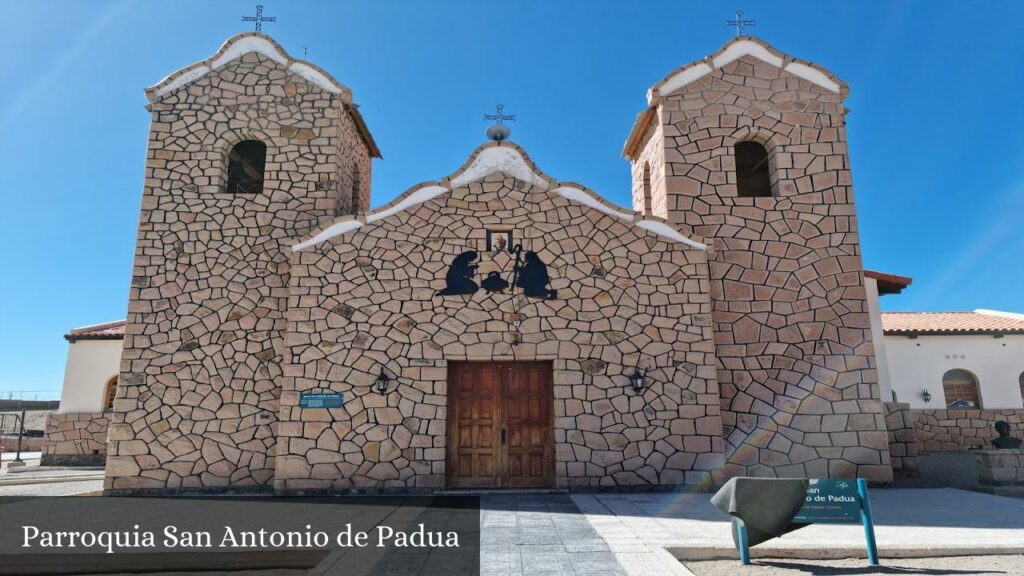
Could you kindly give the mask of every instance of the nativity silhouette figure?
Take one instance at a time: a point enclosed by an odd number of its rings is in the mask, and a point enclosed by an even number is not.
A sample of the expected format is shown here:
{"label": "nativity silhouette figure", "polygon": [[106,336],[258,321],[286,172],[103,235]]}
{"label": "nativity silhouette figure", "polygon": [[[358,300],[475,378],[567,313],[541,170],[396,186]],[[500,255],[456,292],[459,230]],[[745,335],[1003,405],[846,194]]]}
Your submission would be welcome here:
{"label": "nativity silhouette figure", "polygon": [[540,259],[536,252],[532,251],[525,252],[525,262],[520,268],[518,256],[521,250],[521,245],[516,245],[517,261],[517,275],[515,285],[523,290],[524,295],[532,297],[547,299],[557,299],[557,291],[547,287],[550,282],[550,278],[546,266]]}
{"label": "nativity silhouette figure", "polygon": [[503,294],[505,289],[509,287],[509,282],[502,278],[499,272],[495,271],[491,271],[485,279],[481,282],[481,286],[487,291],[491,293],[498,293]]}
{"label": "nativity silhouette figure", "polygon": [[478,266],[471,263],[477,259],[477,251],[466,251],[457,256],[450,266],[446,274],[446,287],[435,294],[438,295],[465,295],[472,294],[478,291],[479,287],[473,279]]}

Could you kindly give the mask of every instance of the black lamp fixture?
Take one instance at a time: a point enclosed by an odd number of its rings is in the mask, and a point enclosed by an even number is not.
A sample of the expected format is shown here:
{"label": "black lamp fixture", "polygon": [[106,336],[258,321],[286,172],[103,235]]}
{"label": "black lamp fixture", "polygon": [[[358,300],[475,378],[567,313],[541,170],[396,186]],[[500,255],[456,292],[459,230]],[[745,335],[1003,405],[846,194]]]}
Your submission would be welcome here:
{"label": "black lamp fixture", "polygon": [[930,402],[932,396],[928,390],[924,389],[921,393],[921,397],[924,401],[926,403]]}
{"label": "black lamp fixture", "polygon": [[374,388],[382,395],[387,393],[389,384],[392,378],[385,372],[383,365],[378,376],[374,382]]}
{"label": "black lamp fixture", "polygon": [[641,393],[646,386],[646,370],[638,367],[631,376],[629,376],[630,383],[634,391]]}

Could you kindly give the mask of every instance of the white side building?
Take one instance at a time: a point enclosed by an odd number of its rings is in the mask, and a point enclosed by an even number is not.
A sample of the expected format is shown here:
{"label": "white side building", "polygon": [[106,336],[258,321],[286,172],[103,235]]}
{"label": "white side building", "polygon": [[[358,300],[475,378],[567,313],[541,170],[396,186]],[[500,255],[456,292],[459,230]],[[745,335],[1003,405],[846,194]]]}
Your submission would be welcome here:
{"label": "white side building", "polygon": [[125,320],[71,329],[64,337],[69,343],[59,410],[60,413],[101,413],[109,410],[120,369],[120,360],[125,328]]}
{"label": "white side building", "polygon": [[889,380],[897,401],[908,403],[912,409],[974,408],[991,409],[1021,409],[1024,405],[1024,315],[990,310],[976,310],[972,312],[907,312],[881,313],[881,320]]}

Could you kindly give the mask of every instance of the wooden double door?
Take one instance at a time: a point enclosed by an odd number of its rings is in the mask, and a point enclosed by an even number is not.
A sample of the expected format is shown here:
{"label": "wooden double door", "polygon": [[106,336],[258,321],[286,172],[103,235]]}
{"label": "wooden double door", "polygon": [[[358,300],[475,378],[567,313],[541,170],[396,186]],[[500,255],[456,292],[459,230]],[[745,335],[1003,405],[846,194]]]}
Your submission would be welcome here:
{"label": "wooden double door", "polygon": [[446,469],[448,486],[454,488],[532,488],[553,486],[554,472],[554,444],[552,418],[552,365],[548,362],[449,362],[449,370],[447,426],[448,440]]}

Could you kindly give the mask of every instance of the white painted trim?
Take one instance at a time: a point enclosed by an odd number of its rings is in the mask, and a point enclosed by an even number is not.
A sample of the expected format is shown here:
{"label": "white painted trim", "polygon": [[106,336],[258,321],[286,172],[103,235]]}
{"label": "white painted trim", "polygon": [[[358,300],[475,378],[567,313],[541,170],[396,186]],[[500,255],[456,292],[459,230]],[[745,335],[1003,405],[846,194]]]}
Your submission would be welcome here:
{"label": "white painted trim", "polygon": [[152,101],[191,83],[241,57],[252,52],[257,52],[285,67],[291,72],[320,88],[334,94],[340,94],[348,90],[306,62],[292,60],[282,49],[278,49],[270,39],[258,36],[243,36],[228,40],[227,48],[215,58],[206,60],[193,64],[194,68],[183,73],[168,82],[169,78],[178,72],[173,73],[146,90],[153,91]]}
{"label": "white painted trim", "polygon": [[665,82],[658,90],[659,95],[663,96],[671,93],[695,81],[712,72],[714,68],[702,62],[686,68],[669,78]]}
{"label": "white painted trim", "polygon": [[289,70],[313,84],[330,93],[338,94],[342,92],[341,88],[333,83],[320,72],[308,64],[300,62],[293,62],[289,68]]}
{"label": "white painted trim", "polygon": [[724,66],[746,55],[750,55],[759,59],[776,67],[781,68],[783,64],[783,59],[773,54],[762,45],[748,40],[742,40],[729,46],[725,51],[713,58],[713,64],[716,69]]}
{"label": "white painted trim", "polygon": [[707,250],[707,245],[693,240],[685,236],[664,222],[655,220],[638,220],[636,225],[651,232],[675,241],[680,242],[700,250]]}
{"label": "white painted trim", "polygon": [[249,36],[240,39],[234,42],[217,58],[211,62],[211,68],[217,69],[236,59],[241,57],[251,52],[257,52],[273,60],[279,64],[284,65],[288,64],[288,59],[285,55],[278,51],[274,45],[264,38]]}
{"label": "white painted trim", "polygon": [[577,202],[617,218],[628,221],[632,221],[634,217],[632,213],[610,207],[582,189],[568,186],[563,186],[554,190],[555,193],[571,201]]}
{"label": "white painted trim", "polygon": [[336,223],[322,231],[306,241],[292,246],[291,249],[293,253],[315,245],[341,234],[354,230],[364,225],[357,220],[352,219]]}
{"label": "white painted trim", "polygon": [[1024,320],[1024,314],[1002,311],[987,309],[977,309],[973,312],[980,314],[1003,317],[1008,318],[1019,320]]}
{"label": "white painted trim", "polygon": [[549,181],[536,171],[530,165],[518,150],[510,146],[493,146],[484,149],[474,158],[472,164],[450,181],[453,188],[460,187],[483,179],[490,174],[501,172],[535,185],[546,187],[550,185]]}
{"label": "white painted trim", "polygon": [[[191,83],[201,78],[210,72],[211,70],[208,66],[202,65],[179,76],[165,86],[156,91],[155,96],[158,98],[183,86]],[[165,78],[161,83],[167,80]],[[158,82],[157,86],[161,85]]]}
{"label": "white painted trim", "polygon": [[774,54],[762,44],[749,40],[741,40],[730,45],[721,53],[710,59],[710,67],[706,58],[704,62],[697,62],[682,69],[663,80],[657,90],[659,96],[666,96],[712,72],[744,56],[749,55],[835,93],[841,93],[841,87],[826,74],[811,66],[797,62],[791,62],[783,67],[784,59]]}
{"label": "white painted trim", "polygon": [[423,203],[449,191],[449,189],[439,185],[422,187],[392,206],[369,213],[366,218],[367,223],[374,222],[408,209],[412,207]]}
{"label": "white painted trim", "polygon": [[805,64],[797,62],[791,62],[783,69],[787,72],[816,84],[836,93],[840,93],[840,86],[819,70]]}

